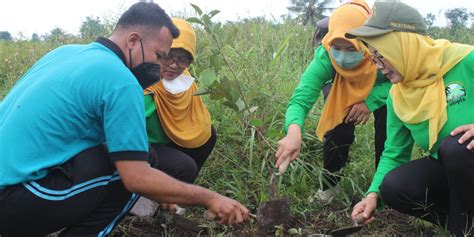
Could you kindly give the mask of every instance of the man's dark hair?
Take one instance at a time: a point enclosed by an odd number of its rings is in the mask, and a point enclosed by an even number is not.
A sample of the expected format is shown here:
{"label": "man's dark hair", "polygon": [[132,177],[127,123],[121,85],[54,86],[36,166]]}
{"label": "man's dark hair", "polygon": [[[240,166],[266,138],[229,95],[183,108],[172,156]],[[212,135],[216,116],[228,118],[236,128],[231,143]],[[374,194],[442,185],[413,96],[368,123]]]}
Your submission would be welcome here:
{"label": "man's dark hair", "polygon": [[151,2],[139,2],[134,4],[126,11],[122,14],[117,23],[116,29],[120,27],[139,26],[144,26],[159,29],[164,26],[169,29],[173,38],[177,38],[179,35],[179,30],[173,23],[170,17],[166,13],[158,4]]}

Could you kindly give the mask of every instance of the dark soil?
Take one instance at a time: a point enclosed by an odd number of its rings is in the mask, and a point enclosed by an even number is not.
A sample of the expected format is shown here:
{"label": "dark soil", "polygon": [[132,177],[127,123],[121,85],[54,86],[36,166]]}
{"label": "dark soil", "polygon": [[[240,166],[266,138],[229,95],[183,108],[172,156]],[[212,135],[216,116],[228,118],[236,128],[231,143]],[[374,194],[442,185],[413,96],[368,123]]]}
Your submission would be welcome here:
{"label": "dark soil", "polygon": [[[200,233],[186,231],[174,227],[171,218],[169,214],[158,213],[153,220],[147,221],[131,216],[126,217],[112,235],[116,237],[123,236],[138,236],[142,237],[161,236],[214,236],[218,234],[224,233],[228,236],[258,236],[256,221],[251,219],[245,224],[229,226],[224,226],[198,218],[190,214],[186,217],[198,223],[202,223],[201,227],[206,230]],[[301,215],[292,215],[287,226],[276,228],[272,236],[317,236],[326,234],[333,230],[343,227],[354,225],[352,221],[349,217],[349,213],[340,205],[336,204],[332,204],[322,208],[319,212],[305,213]],[[352,236],[364,236],[368,235],[377,236],[431,236],[436,235],[436,227],[429,224],[414,224],[414,218],[408,216],[389,209],[385,209],[377,212],[376,218],[377,219]]]}

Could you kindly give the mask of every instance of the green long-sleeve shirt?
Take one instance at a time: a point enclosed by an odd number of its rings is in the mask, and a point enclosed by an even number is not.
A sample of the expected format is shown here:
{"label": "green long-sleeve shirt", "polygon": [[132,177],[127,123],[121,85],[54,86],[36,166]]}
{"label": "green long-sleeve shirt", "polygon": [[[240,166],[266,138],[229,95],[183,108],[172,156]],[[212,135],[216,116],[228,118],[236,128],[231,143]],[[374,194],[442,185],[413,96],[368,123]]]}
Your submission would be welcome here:
{"label": "green long-sleeve shirt", "polygon": [[[408,163],[411,159],[413,144],[417,144],[423,149],[427,151],[429,146],[428,120],[417,124],[407,124],[402,122],[394,112],[391,96],[387,100],[387,139],[385,143],[385,148],[383,153],[377,170],[370,187],[367,193],[374,192],[379,193],[379,188],[386,174],[392,170],[403,164]],[[450,136],[450,132],[461,125],[474,124],[474,52],[472,52],[448,72],[444,77],[445,88],[447,103],[447,121],[439,133],[437,141],[429,152],[431,157],[438,158],[438,146],[445,137]]]}
{"label": "green long-sleeve shirt", "polygon": [[147,132],[148,138],[148,142],[152,144],[167,144],[171,142],[171,141],[164,131],[160,122],[154,101],[153,94],[149,94],[144,96],[145,107],[146,125]]}
{"label": "green long-sleeve shirt", "polygon": [[[323,46],[319,46],[315,51],[313,59],[301,77],[300,83],[296,88],[289,102],[285,118],[285,130],[287,131],[289,124],[298,124],[302,129],[304,125],[304,120],[318,98],[322,89],[326,83],[332,81],[335,75],[335,70],[332,65],[328,52]],[[367,106],[371,112],[385,105],[389,90],[391,86],[390,82],[382,73],[378,72],[376,81],[373,88],[365,101]]]}

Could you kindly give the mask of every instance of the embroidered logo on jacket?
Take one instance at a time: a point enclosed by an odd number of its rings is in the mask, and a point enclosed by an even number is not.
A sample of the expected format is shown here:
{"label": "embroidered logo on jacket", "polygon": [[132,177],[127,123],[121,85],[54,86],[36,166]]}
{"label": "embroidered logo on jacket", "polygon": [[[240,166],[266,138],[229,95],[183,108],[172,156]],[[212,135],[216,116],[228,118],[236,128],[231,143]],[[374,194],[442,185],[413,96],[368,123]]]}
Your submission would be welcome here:
{"label": "embroidered logo on jacket", "polygon": [[453,106],[454,105],[459,104],[466,101],[466,91],[462,84],[454,83],[453,84],[449,84],[445,89],[447,102],[449,106]]}

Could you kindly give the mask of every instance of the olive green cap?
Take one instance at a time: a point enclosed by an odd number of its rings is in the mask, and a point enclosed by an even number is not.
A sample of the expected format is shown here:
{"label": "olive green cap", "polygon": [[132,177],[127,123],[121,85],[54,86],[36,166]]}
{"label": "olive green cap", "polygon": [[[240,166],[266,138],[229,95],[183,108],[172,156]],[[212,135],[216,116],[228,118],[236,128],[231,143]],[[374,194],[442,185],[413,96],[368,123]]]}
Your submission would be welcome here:
{"label": "olive green cap", "polygon": [[416,9],[401,2],[389,1],[391,2],[375,2],[373,8],[373,14],[363,26],[352,30],[345,34],[347,38],[366,37],[375,37],[395,31],[407,32],[411,32],[425,35],[428,34],[425,21],[423,17]]}

